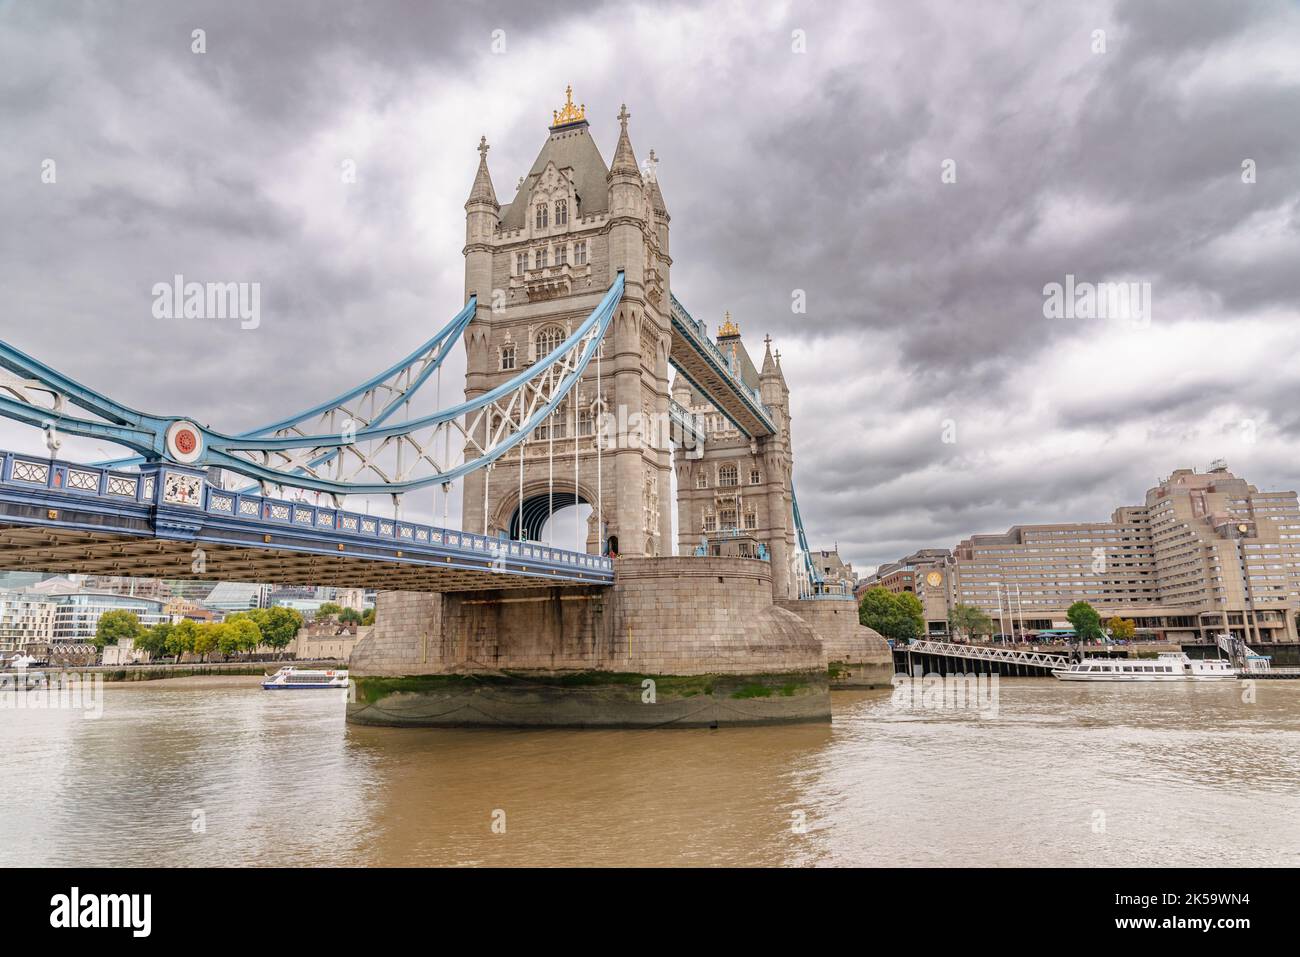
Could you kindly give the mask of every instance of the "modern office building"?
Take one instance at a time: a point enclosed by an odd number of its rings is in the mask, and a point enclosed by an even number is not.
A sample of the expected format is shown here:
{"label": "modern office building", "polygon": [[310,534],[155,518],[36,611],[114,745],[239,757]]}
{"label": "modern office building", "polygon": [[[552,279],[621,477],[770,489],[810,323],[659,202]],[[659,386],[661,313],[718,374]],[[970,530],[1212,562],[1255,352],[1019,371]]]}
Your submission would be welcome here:
{"label": "modern office building", "polygon": [[20,592],[6,591],[0,593],[0,651],[17,651],[30,642],[48,642],[53,639],[55,603],[46,597]]}
{"label": "modern office building", "polygon": [[151,627],[171,619],[164,612],[162,602],[152,599],[113,594],[80,592],[48,596],[54,604],[52,640],[55,644],[63,642],[89,642],[94,638],[100,617],[108,611],[123,610],[135,613],[142,626]]}
{"label": "modern office building", "polygon": [[202,602],[204,606],[221,613],[245,611],[252,609],[269,607],[269,598],[271,590],[269,585],[234,582],[222,582],[217,584]]}
{"label": "modern office building", "polygon": [[951,605],[962,603],[980,608],[1008,633],[1070,627],[1064,613],[1074,601],[1089,601],[1103,617],[1134,618],[1141,636],[1178,641],[1207,641],[1225,629],[1253,644],[1297,640],[1296,612],[1300,609],[1300,508],[1295,491],[1264,492],[1232,474],[1223,462],[1215,462],[1205,474],[1181,468],[1147,492],[1143,505],[1117,507],[1110,521],[1016,526],[999,535],[974,535],[958,544],[951,555],[913,566],[911,584],[926,609],[927,631],[943,631]]}

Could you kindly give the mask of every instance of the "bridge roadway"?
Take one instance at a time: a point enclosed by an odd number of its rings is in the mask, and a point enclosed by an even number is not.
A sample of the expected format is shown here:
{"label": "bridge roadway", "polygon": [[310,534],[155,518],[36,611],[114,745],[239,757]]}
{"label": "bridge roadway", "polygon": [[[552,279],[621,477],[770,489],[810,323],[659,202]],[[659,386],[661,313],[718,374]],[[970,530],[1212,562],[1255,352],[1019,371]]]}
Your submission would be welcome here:
{"label": "bridge roadway", "polygon": [[709,337],[703,324],[694,319],[674,296],[671,302],[670,316],[671,322],[670,363],[734,425],[745,435],[751,438],[775,435],[776,427],[758,392],[745,383],[731,361]]}
{"label": "bridge roadway", "polygon": [[166,464],[145,464],[136,471],[119,471],[10,452],[0,452],[0,569],[131,576],[366,587],[408,591],[456,591],[606,585],[614,581],[613,562],[608,558],[526,542],[509,541],[323,506],[226,491],[209,484],[203,471]]}

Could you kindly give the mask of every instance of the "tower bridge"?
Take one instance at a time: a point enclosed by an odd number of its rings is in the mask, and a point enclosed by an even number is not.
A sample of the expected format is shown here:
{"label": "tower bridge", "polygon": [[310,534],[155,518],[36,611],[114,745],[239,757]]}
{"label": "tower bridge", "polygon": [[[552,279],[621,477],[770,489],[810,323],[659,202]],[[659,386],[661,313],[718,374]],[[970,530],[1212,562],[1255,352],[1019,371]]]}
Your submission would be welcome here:
{"label": "tower bridge", "polygon": [[[0,453],[0,568],[374,587],[380,590],[376,632],[357,647],[351,666],[362,694],[348,713],[353,721],[404,724],[644,724],[827,719],[827,667],[844,682],[887,683],[891,665],[883,639],[859,625],[853,597],[828,590],[811,560],[794,495],[789,390],[769,337],[757,367],[729,315],[714,340],[672,292],[669,215],[653,162],[642,169],[632,148],[625,106],[611,163],[606,166],[582,109],[567,95],[531,168],[508,205],[497,201],[484,137],[466,207],[465,305],[441,330],[401,360],[340,396],[244,433],[224,433],[183,416],[141,413],[67,377],[7,343],[0,343],[0,415],[46,430],[52,452],[63,434],[106,440],[130,450],[129,457],[92,465],[14,453]],[[460,344],[466,355],[464,402],[411,418],[411,400],[440,375],[445,357]],[[572,542],[540,541],[556,510],[588,504],[591,517]],[[403,496],[440,491],[445,520],[438,526],[403,519]],[[662,707],[646,710],[622,675],[650,675],[663,686]],[[391,495],[391,518],[349,510],[347,496]],[[461,527],[452,529],[446,515],[452,482],[462,483]],[[654,428],[626,435],[631,420],[670,423],[668,438]],[[565,690],[581,674],[583,695]]]}

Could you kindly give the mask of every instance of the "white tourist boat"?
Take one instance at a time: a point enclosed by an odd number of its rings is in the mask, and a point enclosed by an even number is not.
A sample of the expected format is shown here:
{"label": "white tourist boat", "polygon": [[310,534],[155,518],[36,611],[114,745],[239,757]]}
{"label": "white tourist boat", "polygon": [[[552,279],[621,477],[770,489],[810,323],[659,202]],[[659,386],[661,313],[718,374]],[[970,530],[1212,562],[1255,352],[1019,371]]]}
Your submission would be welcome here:
{"label": "white tourist boat", "polygon": [[1052,672],[1057,679],[1068,681],[1118,681],[1122,682],[1236,680],[1237,674],[1232,662],[1226,659],[1193,659],[1180,652],[1164,652],[1154,660],[1088,658]]}
{"label": "white tourist boat", "polygon": [[304,690],[311,689],[344,688],[348,686],[348,670],[299,669],[289,666],[281,669],[262,683],[263,690]]}

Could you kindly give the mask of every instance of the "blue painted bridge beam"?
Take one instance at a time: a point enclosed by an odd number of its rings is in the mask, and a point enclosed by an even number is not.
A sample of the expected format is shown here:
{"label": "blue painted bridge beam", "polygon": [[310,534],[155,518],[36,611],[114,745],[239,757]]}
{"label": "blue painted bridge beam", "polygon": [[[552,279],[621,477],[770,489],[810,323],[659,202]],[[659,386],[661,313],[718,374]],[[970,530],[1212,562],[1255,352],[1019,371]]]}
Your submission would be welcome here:
{"label": "blue painted bridge beam", "polygon": [[505,540],[306,503],[229,492],[207,485],[203,472],[172,465],[146,465],[138,472],[124,472],[6,452],[0,454],[0,569],[334,585],[420,591],[444,591],[609,585],[615,577],[612,559],[532,543]]}

